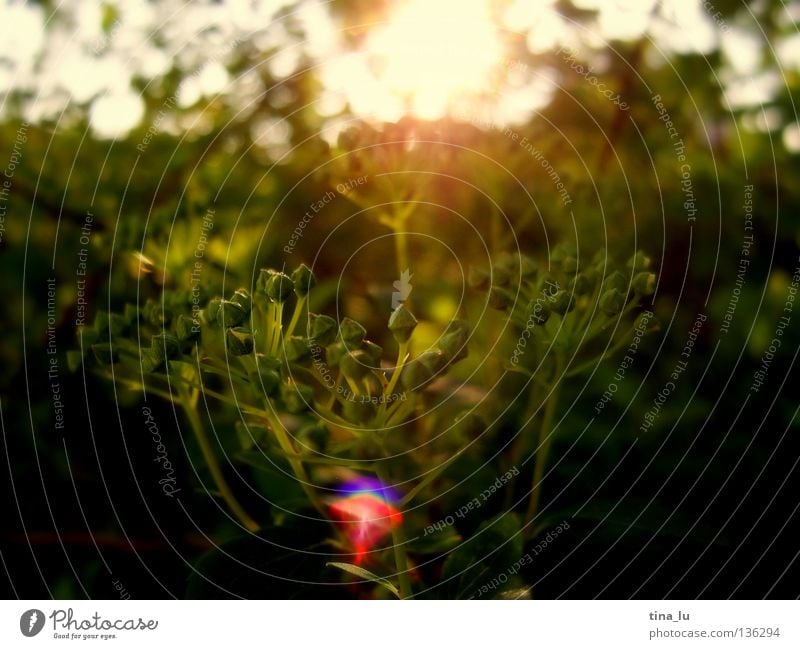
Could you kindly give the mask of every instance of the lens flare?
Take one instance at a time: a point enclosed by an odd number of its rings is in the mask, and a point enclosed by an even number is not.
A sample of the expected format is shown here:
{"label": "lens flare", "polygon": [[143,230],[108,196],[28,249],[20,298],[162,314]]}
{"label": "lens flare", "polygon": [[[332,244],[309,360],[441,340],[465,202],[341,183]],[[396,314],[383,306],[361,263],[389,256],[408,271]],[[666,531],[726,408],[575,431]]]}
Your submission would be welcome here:
{"label": "lens flare", "polygon": [[377,478],[359,477],[345,483],[339,490],[346,495],[332,502],[329,506],[331,517],[338,522],[344,534],[355,553],[355,562],[358,566],[364,562],[372,548],[402,522],[402,514],[392,503],[397,501],[397,494],[389,487],[385,487]]}

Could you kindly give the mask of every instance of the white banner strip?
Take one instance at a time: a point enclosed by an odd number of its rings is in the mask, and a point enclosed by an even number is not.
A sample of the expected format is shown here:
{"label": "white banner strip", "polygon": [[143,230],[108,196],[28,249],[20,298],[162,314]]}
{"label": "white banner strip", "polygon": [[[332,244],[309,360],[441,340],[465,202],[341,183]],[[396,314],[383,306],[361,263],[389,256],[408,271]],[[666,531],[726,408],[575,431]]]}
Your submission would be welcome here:
{"label": "white banner strip", "polygon": [[800,647],[798,624],[800,606],[797,602],[727,601],[470,601],[137,601],[123,601],[3,601],[0,605],[0,647],[98,646],[129,647],[301,647],[305,649],[353,649],[357,646],[384,649],[443,646],[464,649],[491,647],[581,647],[640,648],[645,646],[742,647]]}

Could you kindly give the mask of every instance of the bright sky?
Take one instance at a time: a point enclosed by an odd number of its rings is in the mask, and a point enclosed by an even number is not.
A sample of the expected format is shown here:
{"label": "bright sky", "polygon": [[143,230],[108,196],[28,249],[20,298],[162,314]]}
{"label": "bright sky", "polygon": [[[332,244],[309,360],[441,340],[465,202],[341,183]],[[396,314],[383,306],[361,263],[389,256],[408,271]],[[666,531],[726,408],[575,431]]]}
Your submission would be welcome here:
{"label": "bright sky", "polygon": [[[278,79],[294,74],[306,56],[312,61],[324,87],[314,108],[333,126],[349,105],[351,113],[368,119],[393,121],[407,112],[423,119],[435,119],[448,114],[492,114],[494,123],[521,123],[548,102],[559,81],[552,71],[507,67],[508,38],[519,33],[533,52],[544,52],[565,45],[588,54],[608,39],[630,39],[649,33],[663,51],[709,53],[720,46],[725,62],[721,74],[726,84],[726,100],[732,108],[757,107],[772,96],[782,82],[779,71],[765,67],[763,43],[753,31],[717,22],[702,9],[702,0],[663,0],[654,18],[655,0],[573,0],[576,6],[597,11],[596,24],[581,32],[554,10],[555,0],[396,0],[386,23],[373,26],[361,50],[348,51],[325,2],[317,0],[228,0],[224,2],[169,0],[151,3],[146,0],[72,0],[61,4],[58,17],[48,22],[41,6],[13,0],[0,5],[0,115],[8,111],[6,92],[16,90],[32,93],[32,99],[24,104],[24,117],[30,121],[61,118],[67,124],[88,110],[94,135],[105,138],[121,137],[142,122],[145,104],[131,82],[134,78],[155,84],[176,64],[186,75],[178,91],[177,104],[186,109],[219,94],[233,105],[248,106],[263,90],[255,69],[233,79],[227,68],[239,40],[271,54],[267,66]],[[792,71],[800,68],[800,36],[794,35],[776,43],[777,60]],[[259,123],[253,127],[274,147],[288,132],[275,124]],[[304,40],[276,15],[287,10],[305,34]],[[103,29],[105,5],[118,6],[118,18],[107,18]],[[159,128],[178,130],[187,126],[164,120]],[[787,9],[787,19],[797,19],[796,5]],[[787,142],[795,142],[799,136],[789,134]]]}

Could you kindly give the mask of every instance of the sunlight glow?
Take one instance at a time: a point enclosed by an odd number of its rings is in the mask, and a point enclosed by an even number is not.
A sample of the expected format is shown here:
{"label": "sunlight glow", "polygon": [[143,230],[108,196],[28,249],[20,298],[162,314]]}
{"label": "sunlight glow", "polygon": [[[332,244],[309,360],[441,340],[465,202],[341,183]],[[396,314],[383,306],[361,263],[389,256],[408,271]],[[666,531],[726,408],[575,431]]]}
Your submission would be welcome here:
{"label": "sunlight glow", "polygon": [[365,46],[368,63],[380,86],[395,99],[400,98],[408,111],[421,118],[434,119],[443,116],[454,102],[465,97],[489,91],[503,58],[503,46],[487,0],[405,0],[397,5],[388,22],[371,33]]}

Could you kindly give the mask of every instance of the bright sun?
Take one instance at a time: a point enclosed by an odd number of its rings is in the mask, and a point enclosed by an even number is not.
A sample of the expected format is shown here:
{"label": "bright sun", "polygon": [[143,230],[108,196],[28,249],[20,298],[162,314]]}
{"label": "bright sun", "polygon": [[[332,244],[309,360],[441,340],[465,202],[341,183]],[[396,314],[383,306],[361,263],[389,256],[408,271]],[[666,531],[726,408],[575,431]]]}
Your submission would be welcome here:
{"label": "bright sun", "polygon": [[402,99],[406,110],[421,118],[436,118],[447,112],[459,99],[490,90],[503,57],[502,42],[490,11],[488,0],[399,0],[387,22],[372,32],[366,44],[366,53],[377,80],[386,90]]}

